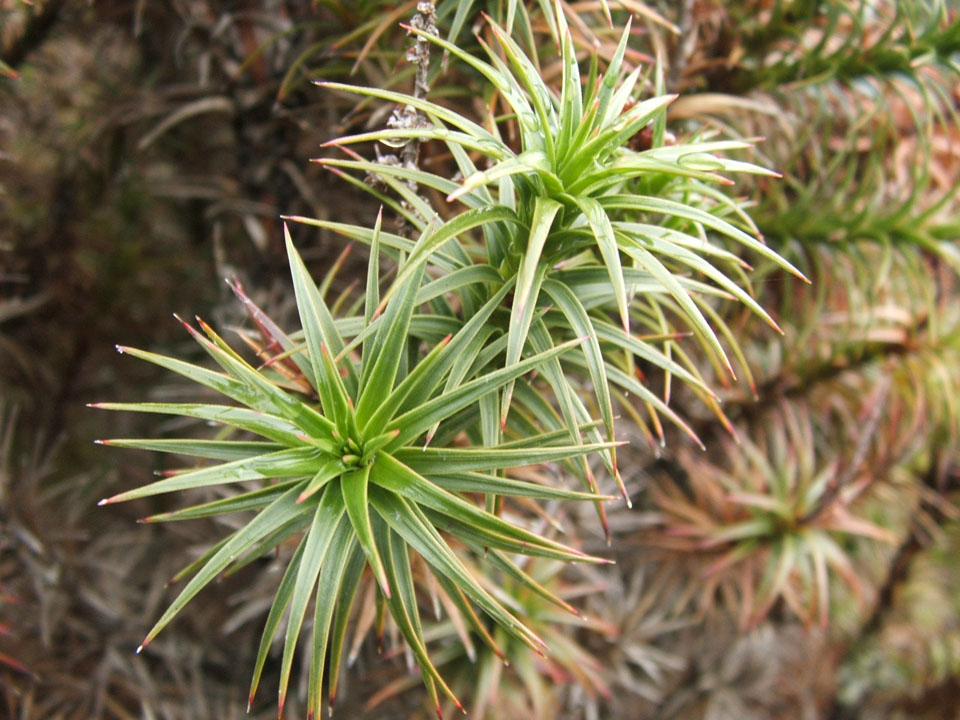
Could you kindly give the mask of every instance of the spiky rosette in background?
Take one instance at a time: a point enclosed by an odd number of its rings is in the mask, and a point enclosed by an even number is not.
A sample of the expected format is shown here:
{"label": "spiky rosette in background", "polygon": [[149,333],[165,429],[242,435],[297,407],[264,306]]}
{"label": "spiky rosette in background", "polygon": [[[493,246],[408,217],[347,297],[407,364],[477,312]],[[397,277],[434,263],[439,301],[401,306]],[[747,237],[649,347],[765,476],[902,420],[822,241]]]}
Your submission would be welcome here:
{"label": "spiky rosette in background", "polygon": [[869,486],[872,478],[857,475],[862,458],[852,458],[842,471],[839,461],[820,466],[809,414],[788,405],[766,414],[766,431],[748,434],[757,440],[725,443],[726,463],[722,466],[685,452],[680,456],[685,478],[673,480],[662,478],[651,486],[651,503],[660,515],[659,526],[644,534],[647,543],[678,553],[689,553],[703,564],[704,585],[698,597],[702,607],[709,609],[718,599],[735,608],[743,628],[750,628],[766,618],[778,600],[802,620],[826,627],[830,613],[832,575],[842,579],[862,604],[864,599],[852,559],[839,540],[844,537],[864,537],[892,543],[897,539],[893,533],[857,515],[853,505]]}

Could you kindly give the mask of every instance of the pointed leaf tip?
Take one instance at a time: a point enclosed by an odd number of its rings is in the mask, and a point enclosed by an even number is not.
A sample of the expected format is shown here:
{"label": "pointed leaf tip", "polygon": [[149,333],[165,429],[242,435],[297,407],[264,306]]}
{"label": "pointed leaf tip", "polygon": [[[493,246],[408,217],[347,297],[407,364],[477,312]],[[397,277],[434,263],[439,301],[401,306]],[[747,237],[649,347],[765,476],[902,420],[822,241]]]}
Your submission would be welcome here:
{"label": "pointed leaf tip", "polygon": [[104,498],[100,500],[97,503],[98,506],[103,506],[111,503],[109,498]]}

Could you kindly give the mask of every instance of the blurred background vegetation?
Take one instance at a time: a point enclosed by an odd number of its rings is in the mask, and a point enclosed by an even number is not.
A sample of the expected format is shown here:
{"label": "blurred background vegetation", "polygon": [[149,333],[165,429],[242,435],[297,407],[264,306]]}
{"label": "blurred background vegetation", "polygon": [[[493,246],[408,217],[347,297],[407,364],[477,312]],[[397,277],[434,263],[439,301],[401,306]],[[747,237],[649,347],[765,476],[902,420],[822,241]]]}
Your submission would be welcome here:
{"label": "blurred background vegetation", "polygon": [[[583,57],[609,57],[629,14],[635,19],[628,60],[647,69],[644,93],[652,92],[657,58],[668,90],[681,94],[670,110],[668,130],[678,138],[709,128],[734,137],[761,138],[751,159],[782,172],[783,178],[740,181],[734,189],[768,243],[812,278],[810,287],[761,262],[744,275],[784,331],[779,336],[736,303],[710,305],[711,317],[742,350],[735,382],[725,379],[717,358],[691,351],[694,366],[721,393],[723,414],[712,413],[680,386],[670,398],[706,445],[705,453],[668,427],[663,448],[640,437],[621,465],[635,508],[610,506],[611,550],[586,514],[563,518],[587,551],[612,553],[615,571],[568,574],[544,566],[542,577],[596,620],[558,633],[559,660],[542,671],[551,680],[535,687],[504,671],[496,694],[475,704],[492,717],[751,719],[955,718],[960,688],[960,250],[960,21],[955,0],[785,0],[579,1],[563,3]],[[0,0],[0,624],[0,716],[14,718],[245,718],[245,686],[274,584],[269,557],[205,594],[141,656],[132,652],[170,597],[165,583],[211,536],[203,521],[158,527],[133,524],[163,501],[96,509],[96,498],[149,476],[159,462],[145,453],[102,453],[94,438],[156,434],[150,418],[97,414],[84,403],[108,399],[178,399],[182,388],[156,368],[122,361],[112,349],[119,342],[181,355],[194,352],[170,313],[199,314],[230,326],[244,320],[223,278],[236,276],[259,304],[280,318],[292,309],[279,214],[371,224],[379,206],[370,195],[309,162],[324,141],[349,129],[382,128],[391,110],[316,89],[309,80],[331,79],[410,90],[403,29],[417,3],[271,0]],[[370,642],[359,649],[343,695],[343,717],[419,718],[423,701],[399,657],[385,661]],[[482,12],[513,21],[525,43],[551,43],[537,2],[438,2],[441,32],[470,47]],[[347,293],[364,257],[331,234],[294,226],[298,244],[319,277],[340,259],[332,290]],[[444,72],[437,61],[431,97],[481,118],[488,98],[475,78],[451,62]],[[250,717],[273,717],[273,703],[265,696]],[[428,145],[420,162],[445,166]]]}

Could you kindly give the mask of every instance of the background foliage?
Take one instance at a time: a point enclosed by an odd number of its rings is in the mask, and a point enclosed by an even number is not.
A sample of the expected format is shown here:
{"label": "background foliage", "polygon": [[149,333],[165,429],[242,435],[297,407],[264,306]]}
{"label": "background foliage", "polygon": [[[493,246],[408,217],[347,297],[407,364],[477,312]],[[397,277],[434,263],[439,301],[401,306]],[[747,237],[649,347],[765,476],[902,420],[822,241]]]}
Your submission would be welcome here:
{"label": "background foliage", "polygon": [[[618,404],[619,471],[635,508],[608,503],[609,550],[593,506],[549,505],[545,514],[586,552],[613,557],[618,565],[563,571],[546,561],[529,571],[590,619],[561,626],[539,596],[520,596],[537,632],[552,631],[553,660],[526,674],[466,646],[449,623],[427,628],[440,671],[454,684],[484,678],[470,703],[478,717],[494,706],[520,717],[771,718],[950,718],[960,675],[960,580],[957,512],[960,333],[958,226],[960,22],[952,2],[601,2],[566,3],[573,41],[583,68],[610,63],[629,15],[634,19],[623,63],[640,69],[638,95],[679,92],[660,125],[634,137],[635,149],[683,144],[714,130],[724,139],[764,138],[737,158],[778,170],[782,179],[736,174],[729,219],[764,240],[812,281],[809,285],[753,252],[739,254],[751,265],[736,276],[784,332],[778,334],[740,302],[716,300],[701,305],[720,347],[692,336],[678,313],[643,317],[660,348],[718,393],[719,405],[645,361],[635,367],[706,447],[704,452],[678,427]],[[325,171],[346,156],[317,146],[330,138],[385,128],[391,106],[312,86],[314,78],[410,93],[417,69],[403,60],[413,2],[34,2],[1,2],[0,131],[0,606],[3,715],[31,718],[242,717],[262,624],[279,580],[278,564],[266,557],[202,594],[141,656],[132,652],[173,597],[164,586],[179,568],[237,525],[230,519],[152,526],[132,520],[177,506],[144,499],[104,511],[95,502],[168,467],[156,455],[97,451],[93,438],[154,436],[184,431],[139,415],[94,413],[82,404],[116,398],[174,402],[192,397],[181,383],[143,363],[117,362],[112,345],[120,342],[201,360],[169,312],[210,317],[219,328],[249,324],[222,278],[237,276],[251,299],[280,321],[296,321],[279,214],[319,219],[321,228],[291,224],[295,242],[331,302],[351,303],[366,274],[366,250],[347,247],[329,222],[371,227],[384,197],[384,231],[404,232],[396,187],[365,188]],[[338,710],[350,717],[428,717],[397,635],[382,640],[385,659],[358,633],[353,670],[343,676]],[[542,53],[541,76],[558,89],[563,74],[540,2],[438,3],[439,31],[479,58],[478,38],[498,46],[480,10],[509,25],[524,51]],[[441,74],[436,51],[430,97],[479,122],[509,106],[453,55]],[[422,146],[417,167],[443,177],[452,165],[442,144]],[[286,703],[289,717],[302,717],[307,673]],[[278,653],[261,683],[276,688],[282,670]],[[691,190],[676,181],[655,191],[689,198]],[[253,717],[276,715],[267,696],[254,705]],[[737,381],[724,369],[720,349],[730,357]],[[605,492],[617,489],[596,465]],[[439,210],[446,202],[422,191]]]}

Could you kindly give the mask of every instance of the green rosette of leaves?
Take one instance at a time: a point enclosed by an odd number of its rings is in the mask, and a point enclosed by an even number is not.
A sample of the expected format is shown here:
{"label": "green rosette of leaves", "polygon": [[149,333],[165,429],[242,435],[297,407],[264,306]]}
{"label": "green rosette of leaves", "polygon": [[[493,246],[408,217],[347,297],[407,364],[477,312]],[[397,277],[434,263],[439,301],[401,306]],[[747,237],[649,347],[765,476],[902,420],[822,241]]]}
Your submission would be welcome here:
{"label": "green rosette of leaves", "polygon": [[[450,42],[412,27],[408,30],[443,50],[485,81],[508,112],[481,124],[436,102],[389,90],[330,82],[317,83],[326,88],[415,108],[424,120],[415,127],[385,129],[344,136],[325,143],[343,149],[351,159],[323,158],[317,161],[375,194],[417,229],[436,224],[416,245],[391,236],[390,246],[410,252],[411,260],[429,259],[432,268],[468,288],[461,293],[463,305],[478,301],[470,279],[483,273],[484,279],[515,286],[509,308],[505,361],[508,365],[558,339],[587,337],[578,351],[564,358],[563,372],[553,372],[552,386],[573,440],[582,441],[577,426],[587,422],[581,399],[588,379],[606,440],[613,441],[617,402],[652,437],[629,397],[643,403],[662,442],[659,414],[700,443],[693,431],[669,404],[671,377],[686,384],[725,421],[716,394],[675,339],[691,332],[719,370],[734,373],[727,352],[731,352],[749,379],[745,357],[713,306],[717,298],[738,300],[778,331],[776,323],[744,285],[746,263],[738,253],[747,250],[802,278],[798,269],[762,241],[740,205],[715,187],[733,184],[727,173],[778,175],[757,165],[723,156],[752,146],[749,141],[693,138],[672,144],[665,143],[666,110],[676,96],[662,92],[662,79],[655,82],[659,94],[637,102],[642,68],[627,72],[625,57],[631,30],[628,24],[605,72],[600,73],[595,62],[582,69],[560,4],[552,11],[543,3],[557,42],[562,70],[559,92],[546,82],[540,69],[547,62],[527,53],[503,26],[488,18],[498,48],[481,43],[487,58],[478,58]],[[419,168],[360,159],[350,146],[371,141],[394,143],[417,141],[444,143],[463,178],[462,182]],[[459,203],[458,210],[443,222],[413,187],[429,188]],[[293,219],[369,243],[369,230],[330,221],[299,217]],[[635,373],[638,360],[664,373],[666,390],[661,398]],[[514,381],[507,381],[499,399],[501,424],[513,407]],[[382,181],[402,202],[343,171],[359,171]],[[605,456],[607,467],[629,504],[612,448]],[[643,130],[650,130],[653,147],[634,151],[630,141]],[[387,297],[397,291],[417,265],[413,261],[398,276]],[[504,126],[517,133],[519,146],[500,135]],[[596,487],[588,468],[578,470],[589,488]]]}
{"label": "green rosette of leaves", "polygon": [[[440,692],[459,704],[429,658],[420,619],[411,553],[419,555],[449,598],[478,626],[491,620],[508,635],[540,654],[548,648],[503,598],[492,593],[459,556],[466,551],[510,568],[512,576],[539,588],[508,556],[518,554],[571,562],[605,562],[530,531],[481,507],[476,498],[511,496],[530,499],[597,500],[603,497],[507,476],[505,468],[568,460],[610,446],[606,443],[569,445],[566,431],[529,436],[493,447],[464,444],[470,434],[454,431],[444,446],[430,445],[433,430],[455,418],[457,428],[479,421],[478,401],[581,343],[577,338],[493,371],[482,370],[458,383],[445,382],[459,357],[479,355],[490,334],[481,332],[504,295],[500,292],[463,323],[416,313],[425,257],[411,258],[401,266],[403,281],[378,313],[379,222],[375,228],[363,317],[335,320],[290,239],[286,238],[304,343],[298,344],[281,334],[288,355],[315,391],[320,403],[294,392],[278,373],[250,365],[202,320],[200,331],[183,324],[220,367],[220,372],[154,353],[123,347],[120,351],[167,368],[228,397],[236,404],[102,403],[99,408],[178,415],[208,421],[257,439],[113,439],[103,444],[193,456],[223,463],[184,470],[100,502],[106,504],[223,484],[236,484],[243,489],[222,499],[150,517],[150,521],[182,520],[253,511],[253,519],[219,542],[177,576],[190,579],[144,640],[143,648],[210,582],[222,573],[248,563],[293,538],[299,538],[266,621],[251,688],[252,702],[272,641],[287,614],[279,693],[282,713],[296,646],[313,598],[308,701],[311,717],[322,709],[321,684],[326,677],[333,702],[351,608],[364,573],[371,572],[394,622],[417,660],[427,692],[438,709]],[[452,329],[428,351],[418,352],[422,337]]]}

